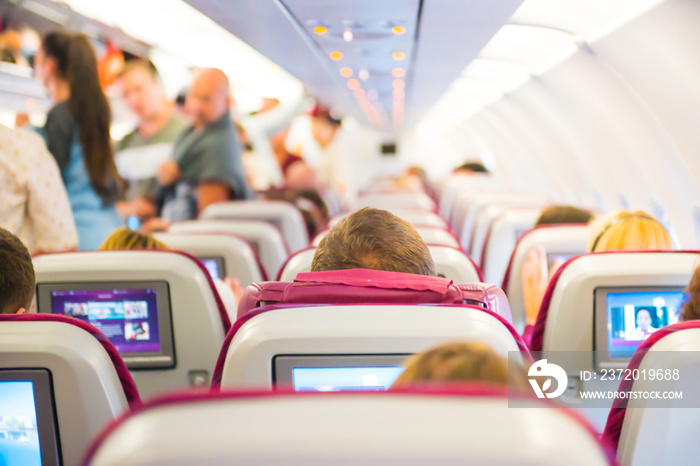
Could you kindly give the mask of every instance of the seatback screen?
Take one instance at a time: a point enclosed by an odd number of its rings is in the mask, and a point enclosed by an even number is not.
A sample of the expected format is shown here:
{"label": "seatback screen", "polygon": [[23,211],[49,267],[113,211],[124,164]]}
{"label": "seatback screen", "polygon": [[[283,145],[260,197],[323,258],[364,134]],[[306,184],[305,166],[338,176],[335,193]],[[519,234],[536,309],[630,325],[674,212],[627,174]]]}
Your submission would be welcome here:
{"label": "seatback screen", "polygon": [[628,288],[599,288],[595,290],[597,351],[603,355],[607,355],[608,361],[621,360],[629,360],[641,343],[658,330],[666,326],[680,321],[680,309],[685,299],[685,295],[682,287],[662,287],[656,288],[644,287]]}
{"label": "seatback screen", "polygon": [[93,290],[55,291],[51,292],[51,305],[53,313],[60,314],[80,319],[88,322],[107,336],[120,353],[159,353],[161,349],[159,333],[157,298],[155,289],[114,289],[110,290]]}
{"label": "seatback screen", "polygon": [[167,282],[98,282],[62,284],[40,284],[37,288],[38,312],[58,314],[79,319],[90,324],[102,332],[116,348],[130,369],[174,367],[175,360],[169,291]]}
{"label": "seatback screen", "polygon": [[222,257],[200,257],[200,259],[205,266],[210,275],[213,280],[225,278],[226,274]]}
{"label": "seatback screen", "polygon": [[338,391],[387,391],[405,368],[400,365],[411,355],[399,354],[393,355],[281,355],[274,357],[273,366],[275,384],[279,386],[292,386],[295,391],[319,391],[323,392]]}
{"label": "seatback screen", "polygon": [[0,370],[0,464],[10,466],[35,466],[60,464],[60,459],[52,393],[49,373],[45,370]]}

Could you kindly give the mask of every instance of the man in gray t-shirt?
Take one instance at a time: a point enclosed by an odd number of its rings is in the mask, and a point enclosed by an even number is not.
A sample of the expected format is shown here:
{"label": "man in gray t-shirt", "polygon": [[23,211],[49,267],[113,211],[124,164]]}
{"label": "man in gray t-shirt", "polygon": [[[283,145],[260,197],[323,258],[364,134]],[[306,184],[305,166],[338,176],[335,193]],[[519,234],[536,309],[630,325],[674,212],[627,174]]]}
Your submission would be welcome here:
{"label": "man in gray t-shirt", "polygon": [[117,143],[115,160],[121,176],[130,183],[124,199],[117,203],[117,208],[122,216],[127,217],[135,215],[142,219],[156,215],[155,200],[158,185],[156,179],[157,168],[165,161],[172,157],[175,139],[187,126],[187,122],[174,111],[174,105],[166,99],[155,68],[148,62],[140,60],[133,60],[127,63],[117,80],[125,105],[139,118],[138,127]]}
{"label": "man in gray t-shirt", "polygon": [[198,73],[189,89],[186,102],[186,108],[194,123],[176,139],[172,160],[163,163],[158,171],[158,180],[161,186],[161,216],[168,221],[177,221],[195,218],[207,205],[232,199],[252,199],[252,192],[246,179],[241,160],[242,149],[236,138],[234,127],[229,114],[229,109],[232,101],[227,76],[219,69],[203,69]]}

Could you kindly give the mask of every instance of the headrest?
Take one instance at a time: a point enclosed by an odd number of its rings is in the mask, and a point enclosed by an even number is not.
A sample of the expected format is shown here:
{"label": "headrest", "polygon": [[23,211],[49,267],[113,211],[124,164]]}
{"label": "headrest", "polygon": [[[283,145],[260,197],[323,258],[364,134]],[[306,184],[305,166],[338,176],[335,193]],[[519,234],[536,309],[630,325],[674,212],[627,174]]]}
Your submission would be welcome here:
{"label": "headrest", "polygon": [[454,285],[449,279],[402,273],[360,269],[337,271],[300,273],[292,283],[280,282],[266,282],[250,285],[245,291],[238,307],[238,318],[256,307],[275,304],[361,304],[365,303],[382,304],[460,304],[464,303],[480,305],[487,307],[511,322],[510,308],[502,290],[492,284],[478,283]]}
{"label": "headrest", "polygon": [[[537,409],[509,409],[507,390],[489,385],[472,384],[461,386],[427,387],[391,392],[304,393],[247,391],[214,393],[177,393],[149,402],[144,408],[108,426],[88,451],[84,463],[98,466],[111,464],[134,465],[146,458],[159,465],[176,460],[190,464],[248,464],[254,459],[256,464],[263,466],[281,463],[318,465],[323,464],[513,464],[522,463],[546,465],[581,464],[596,466],[615,464],[614,459],[597,438],[588,424],[572,412],[555,407],[543,400],[523,399],[522,403]],[[246,422],[231,422],[232,418]]]}
{"label": "headrest", "polygon": [[78,319],[73,318],[60,315],[46,314],[30,314],[14,315],[0,314],[0,323],[5,322],[55,322],[73,326],[79,328],[93,336],[104,349],[112,363],[116,372],[124,392],[127,401],[131,409],[141,405],[141,400],[135,383],[130,373],[115,347],[104,334],[91,325]]}

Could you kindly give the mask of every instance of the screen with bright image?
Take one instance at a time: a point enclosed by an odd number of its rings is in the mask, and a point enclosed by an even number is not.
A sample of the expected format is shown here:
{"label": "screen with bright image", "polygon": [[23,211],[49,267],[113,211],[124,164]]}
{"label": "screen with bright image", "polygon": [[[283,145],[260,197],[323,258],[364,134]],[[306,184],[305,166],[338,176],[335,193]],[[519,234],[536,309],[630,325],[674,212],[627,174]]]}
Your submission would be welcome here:
{"label": "screen with bright image", "polygon": [[159,334],[156,290],[150,289],[127,289],[123,290],[95,290],[51,291],[51,308],[53,313],[65,315],[83,320],[91,324],[105,334],[120,353],[159,353],[161,349]]}
{"label": "screen with bright image", "polygon": [[218,264],[216,260],[212,259],[206,259],[202,261],[207,269],[211,277],[211,278],[215,280],[220,278],[218,268]]}
{"label": "screen with bright image", "polygon": [[661,328],[678,322],[680,317],[680,309],[685,298],[683,291],[665,290],[667,291],[648,291],[608,292],[606,297],[607,307],[608,349],[613,357],[631,357],[642,341]]}
{"label": "screen with bright image", "polygon": [[293,382],[295,391],[321,391],[325,392],[336,391],[387,391],[405,368],[401,367],[305,367],[293,369]]}
{"label": "screen with bright image", "polygon": [[35,403],[33,381],[0,381],[0,464],[8,466],[38,466],[42,464]]}

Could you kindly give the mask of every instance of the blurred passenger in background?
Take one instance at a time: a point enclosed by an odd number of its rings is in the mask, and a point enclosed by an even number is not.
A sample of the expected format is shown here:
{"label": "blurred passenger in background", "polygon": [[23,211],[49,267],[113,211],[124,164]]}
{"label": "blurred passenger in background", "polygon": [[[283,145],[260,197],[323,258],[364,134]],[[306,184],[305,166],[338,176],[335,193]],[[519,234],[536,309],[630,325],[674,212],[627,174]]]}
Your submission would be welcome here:
{"label": "blurred passenger in background", "polygon": [[174,104],[166,99],[157,71],[151,63],[143,60],[128,61],[117,77],[116,83],[120,89],[122,97],[126,105],[138,118],[138,127],[117,143],[116,163],[121,175],[128,180],[129,186],[124,199],[118,202],[116,206],[122,217],[138,216],[141,221],[156,215],[155,197],[158,186],[156,175],[159,166],[171,158],[174,146],[173,142],[187,126],[187,121],[174,111]]}
{"label": "blurred passenger in background", "polygon": [[469,174],[487,174],[490,172],[486,168],[481,162],[475,161],[470,161],[464,163],[457,167],[453,171],[454,173]]}
{"label": "blurred passenger in background", "polygon": [[632,250],[669,250],[674,249],[673,241],[669,233],[661,223],[649,214],[643,211],[628,212],[622,211],[596,219],[589,227],[589,250],[592,252]]}
{"label": "blurred passenger in background", "polygon": [[124,224],[113,204],[122,196],[125,185],[116,168],[110,137],[111,111],[107,100],[100,86],[94,50],[84,35],[55,32],[45,36],[35,58],[35,73],[41,84],[47,89],[54,104],[48,115],[42,131],[50,151],[58,164],[67,190],[79,236],[78,249],[94,249],[116,228]]}
{"label": "blurred passenger in background", "polygon": [[588,224],[593,218],[593,214],[589,211],[572,206],[562,205],[558,205],[544,209],[536,222],[536,226],[559,224]]}
{"label": "blurred passenger in background", "polygon": [[321,241],[315,253],[312,264],[312,271],[324,271],[358,269],[366,269],[436,276],[434,263],[429,249],[419,234],[411,224],[387,211],[366,207],[349,215],[336,224]]}
{"label": "blurred passenger in background", "polygon": [[0,314],[21,314],[32,312],[35,289],[35,273],[29,252],[21,240],[7,230],[0,228]]}
{"label": "blurred passenger in background", "polygon": [[193,122],[178,138],[175,143],[173,159],[163,163],[158,170],[157,178],[159,183],[163,188],[159,194],[160,213],[165,221],[174,221],[193,219],[210,204],[233,199],[252,199],[252,192],[245,177],[241,160],[242,148],[237,140],[234,126],[229,113],[232,100],[228,78],[221,70],[210,68],[199,71],[188,91],[186,102],[187,112]]}
{"label": "blurred passenger in background", "polygon": [[686,299],[681,309],[681,321],[696,320],[700,320],[700,265],[695,270],[690,282],[685,291]]}
{"label": "blurred passenger in background", "polygon": [[40,136],[31,131],[19,129],[10,129],[0,124],[0,228],[5,228],[18,237],[27,247],[31,253],[62,251],[76,249],[78,242],[78,237],[68,197],[56,162],[49,152]]}

